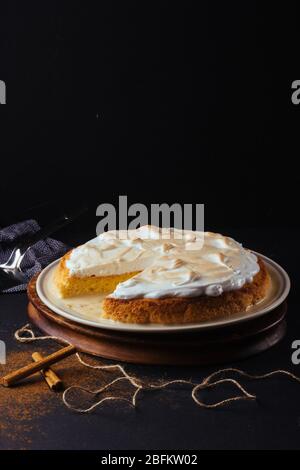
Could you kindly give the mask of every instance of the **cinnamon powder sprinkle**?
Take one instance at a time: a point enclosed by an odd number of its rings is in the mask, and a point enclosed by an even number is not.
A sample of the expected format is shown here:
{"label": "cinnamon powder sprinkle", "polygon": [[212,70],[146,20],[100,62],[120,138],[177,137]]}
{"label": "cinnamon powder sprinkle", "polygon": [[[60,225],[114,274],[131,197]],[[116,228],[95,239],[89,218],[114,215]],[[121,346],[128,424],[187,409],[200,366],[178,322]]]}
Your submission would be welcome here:
{"label": "cinnamon powder sprinkle", "polygon": [[[260,375],[252,375],[240,369],[230,368],[217,370],[196,383],[182,379],[160,381],[155,384],[144,378],[137,378],[128,374],[123,367],[118,364],[107,364],[101,359],[88,355],[88,362],[86,362],[83,353],[77,353],[54,365],[53,369],[61,378],[66,389],[64,393],[52,392],[39,372],[10,388],[0,386],[0,448],[15,448],[19,449],[34,448],[34,443],[30,437],[38,433],[46,437],[46,431],[38,429],[39,417],[61,412],[61,403],[65,404],[67,408],[82,413],[88,413],[110,400],[123,400],[135,408],[137,397],[142,390],[161,390],[173,385],[183,384],[192,387],[191,396],[196,405],[202,408],[214,409],[239,400],[255,400],[256,396],[248,392],[239,381],[242,378],[250,380],[261,380],[284,376],[300,384],[300,378],[288,371],[279,369]],[[17,332],[26,331],[32,334],[30,338],[23,343],[22,348],[8,355],[6,366],[0,366],[0,377],[10,372],[32,362],[32,342],[51,338],[47,337],[36,337],[27,325]],[[227,384],[234,385],[241,394],[212,403],[204,403],[199,392],[221,386]],[[46,351],[43,341],[39,341],[39,345],[35,344],[35,350],[45,356],[51,353],[48,343]],[[67,392],[71,392],[71,403],[66,397]],[[239,376],[238,380],[229,377],[233,374]],[[57,345],[50,348],[57,351]]]}
{"label": "cinnamon powder sprinkle", "polygon": [[[62,408],[62,392],[52,392],[39,372],[11,387],[7,388],[0,385],[0,448],[5,449],[13,448],[24,449],[34,446],[32,436],[38,432],[43,435],[43,430],[37,428],[37,421],[39,417],[53,414]],[[71,356],[52,366],[62,380],[65,388],[79,383],[92,389],[96,389],[102,382],[107,382],[107,373],[100,374],[99,371],[83,368],[75,357]],[[0,378],[8,373],[32,362],[32,345],[26,349],[23,344],[21,349],[8,353],[6,365],[0,365]],[[124,383],[116,384],[115,393],[120,396],[130,396],[130,392]],[[35,344],[35,350],[46,356],[52,352],[49,343],[46,349]],[[93,397],[85,396],[78,396],[78,401],[84,399],[86,404]],[[89,362],[99,364],[96,359],[89,356]],[[57,345],[54,345],[53,351],[57,350]]]}

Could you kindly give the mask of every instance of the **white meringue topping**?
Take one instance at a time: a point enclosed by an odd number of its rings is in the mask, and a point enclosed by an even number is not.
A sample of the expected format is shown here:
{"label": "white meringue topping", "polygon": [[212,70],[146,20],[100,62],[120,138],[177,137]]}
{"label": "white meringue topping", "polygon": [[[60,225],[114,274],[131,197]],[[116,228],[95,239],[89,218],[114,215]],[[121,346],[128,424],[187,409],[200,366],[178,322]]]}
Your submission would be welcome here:
{"label": "white meringue topping", "polygon": [[117,298],[125,299],[138,298],[161,298],[171,296],[193,297],[202,295],[217,296],[224,292],[241,288],[244,284],[253,280],[253,276],[259,271],[259,267],[256,256],[233,239],[216,233],[163,228],[151,226],[144,226],[135,230],[106,232],[74,249],[66,263],[71,275],[81,277],[94,275],[99,276],[117,275],[137,271],[141,272],[128,280],[119,284],[111,296]]}

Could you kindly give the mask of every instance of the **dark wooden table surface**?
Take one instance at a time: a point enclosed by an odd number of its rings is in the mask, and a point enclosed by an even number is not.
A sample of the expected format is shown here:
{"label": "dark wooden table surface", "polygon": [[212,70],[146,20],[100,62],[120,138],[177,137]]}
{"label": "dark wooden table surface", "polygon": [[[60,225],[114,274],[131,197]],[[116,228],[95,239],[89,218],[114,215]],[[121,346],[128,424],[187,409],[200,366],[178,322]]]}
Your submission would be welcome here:
{"label": "dark wooden table surface", "polygon": [[[216,410],[200,409],[192,402],[189,389],[179,389],[163,392],[145,393],[135,409],[125,405],[108,404],[88,415],[77,414],[67,409],[62,403],[60,394],[56,397],[55,404],[47,414],[36,412],[29,418],[30,424],[25,437],[18,419],[12,419],[4,429],[0,428],[0,449],[30,449],[177,449],[252,448],[300,448],[300,385],[283,378],[275,378],[266,381],[242,382],[259,397],[256,402],[241,402]],[[242,361],[225,365],[241,368],[250,373],[263,373],[280,368],[292,371],[300,376],[300,365],[293,365],[291,360],[292,350],[291,345],[293,341],[300,338],[299,296],[297,289],[299,281],[299,254],[296,249],[299,242],[299,231],[275,231],[267,230],[258,232],[253,229],[237,230],[231,229],[230,234],[255,250],[272,258],[283,266],[290,274],[292,287],[288,303],[288,329],[284,340],[273,348],[262,354]],[[14,331],[27,322],[27,300],[26,293],[0,295],[0,339],[6,342],[8,357],[17,350],[33,351],[32,345],[19,345],[14,338]],[[199,380],[219,367],[164,367],[126,365],[128,371],[152,380],[180,378],[191,378]],[[232,394],[233,390],[229,388],[205,393],[200,397],[213,401]],[[86,235],[79,235],[75,241],[80,242]],[[4,416],[9,414],[5,407],[0,412]],[[9,406],[19,406],[17,402]]]}

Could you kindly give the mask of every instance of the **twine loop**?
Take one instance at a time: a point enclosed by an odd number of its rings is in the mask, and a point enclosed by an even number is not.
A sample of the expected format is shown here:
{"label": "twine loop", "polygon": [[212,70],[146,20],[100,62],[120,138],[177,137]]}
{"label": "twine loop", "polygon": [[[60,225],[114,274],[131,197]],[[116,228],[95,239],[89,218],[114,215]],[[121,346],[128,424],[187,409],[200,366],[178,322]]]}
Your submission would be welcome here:
{"label": "twine loop", "polygon": [[[126,403],[133,407],[137,407],[137,397],[143,391],[151,391],[164,389],[172,385],[187,385],[192,388],[191,393],[191,397],[196,405],[202,408],[212,409],[220,407],[235,401],[243,400],[256,401],[256,395],[251,394],[242,386],[238,380],[226,377],[227,373],[233,373],[250,380],[261,380],[270,378],[276,375],[284,375],[300,383],[300,378],[288,371],[280,369],[261,375],[252,375],[242,370],[235,368],[226,368],[218,370],[204,378],[200,383],[196,383],[190,380],[177,379],[155,384],[144,383],[135,377],[128,374],[123,366],[119,364],[101,365],[88,364],[77,351],[76,356],[78,361],[82,366],[96,370],[107,371],[118,371],[121,375],[96,390],[92,390],[78,385],[73,385],[69,387],[63,392],[62,399],[65,406],[70,409],[79,413],[88,413],[94,410],[106,402],[121,401]],[[71,391],[80,391],[96,397],[120,381],[126,381],[130,383],[134,390],[130,400],[122,397],[112,395],[103,397],[90,406],[84,408],[73,405],[71,400],[68,398]],[[204,390],[214,388],[224,384],[231,384],[239,390],[241,394],[208,404],[199,399],[199,393]],[[15,332],[15,337],[18,342],[25,343],[47,340],[56,340],[64,343],[68,345],[72,343],[55,336],[37,336],[32,329],[29,323]]]}

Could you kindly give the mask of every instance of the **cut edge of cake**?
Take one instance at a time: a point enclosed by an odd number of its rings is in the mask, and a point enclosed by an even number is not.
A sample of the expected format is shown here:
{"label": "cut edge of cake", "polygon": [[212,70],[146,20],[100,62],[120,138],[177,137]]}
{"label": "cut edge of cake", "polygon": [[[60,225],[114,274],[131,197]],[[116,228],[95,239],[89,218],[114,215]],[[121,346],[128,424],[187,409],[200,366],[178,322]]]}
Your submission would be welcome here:
{"label": "cut edge of cake", "polygon": [[127,280],[140,272],[138,271],[125,273],[117,275],[99,276],[94,275],[81,277],[71,275],[66,263],[67,260],[70,256],[72,251],[70,251],[61,259],[54,275],[54,281],[61,297],[66,298],[90,294],[109,294],[114,291],[118,284]]}

